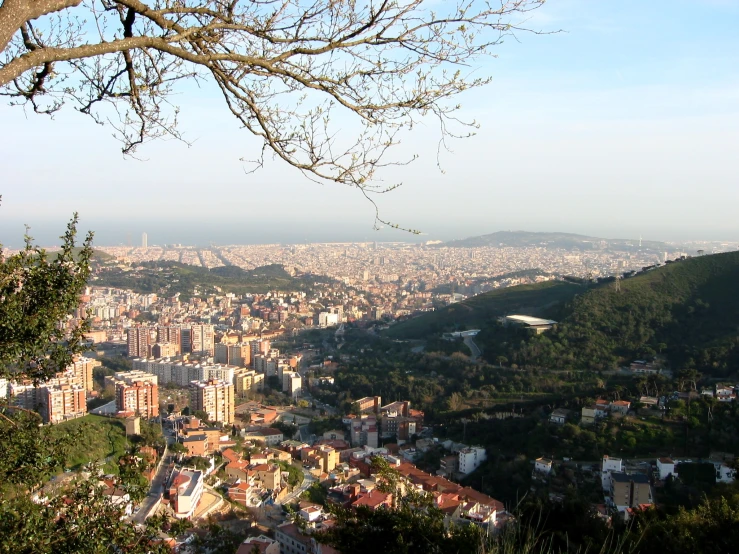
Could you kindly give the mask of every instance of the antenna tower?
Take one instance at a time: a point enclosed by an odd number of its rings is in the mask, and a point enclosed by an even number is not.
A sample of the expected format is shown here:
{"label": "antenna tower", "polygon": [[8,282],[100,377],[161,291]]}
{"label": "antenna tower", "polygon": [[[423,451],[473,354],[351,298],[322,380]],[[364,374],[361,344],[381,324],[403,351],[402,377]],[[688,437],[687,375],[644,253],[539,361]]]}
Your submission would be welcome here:
{"label": "antenna tower", "polygon": [[621,285],[620,287],[621,279],[621,275],[617,275],[615,278],[615,290],[616,292],[620,292],[621,290]]}

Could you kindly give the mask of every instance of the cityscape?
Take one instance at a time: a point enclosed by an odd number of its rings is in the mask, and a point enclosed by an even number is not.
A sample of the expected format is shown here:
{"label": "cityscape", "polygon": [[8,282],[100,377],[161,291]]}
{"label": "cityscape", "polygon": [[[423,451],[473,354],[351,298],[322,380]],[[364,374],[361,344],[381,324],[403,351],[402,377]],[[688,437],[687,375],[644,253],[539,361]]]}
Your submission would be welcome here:
{"label": "cityscape", "polygon": [[739,544],[739,175],[737,89],[739,1],[505,0],[265,0],[0,0],[0,472],[0,554],[730,554]]}

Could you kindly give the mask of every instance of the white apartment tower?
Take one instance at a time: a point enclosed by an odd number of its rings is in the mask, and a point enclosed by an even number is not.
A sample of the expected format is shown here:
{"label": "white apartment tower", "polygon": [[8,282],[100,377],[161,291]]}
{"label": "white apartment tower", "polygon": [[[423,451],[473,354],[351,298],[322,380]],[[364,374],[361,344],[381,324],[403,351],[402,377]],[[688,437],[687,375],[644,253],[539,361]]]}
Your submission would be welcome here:
{"label": "white apartment tower", "polygon": [[234,420],[234,385],[229,383],[213,379],[208,381],[194,381],[190,383],[190,394],[191,398],[190,407],[192,412],[202,410],[208,414],[208,420],[212,422],[219,422],[225,424],[232,424]]}

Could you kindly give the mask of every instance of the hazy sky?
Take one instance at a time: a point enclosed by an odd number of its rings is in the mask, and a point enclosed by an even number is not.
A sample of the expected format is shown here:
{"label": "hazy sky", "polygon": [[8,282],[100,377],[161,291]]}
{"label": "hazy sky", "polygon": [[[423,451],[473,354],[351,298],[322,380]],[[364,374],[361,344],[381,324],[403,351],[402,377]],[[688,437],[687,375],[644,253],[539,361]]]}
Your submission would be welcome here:
{"label": "hazy sky", "polygon": [[[382,175],[387,182],[403,181],[403,187],[377,200],[386,218],[425,232],[424,239],[455,238],[507,229],[576,232],[611,237],[739,240],[739,2],[734,0],[551,0],[527,22],[532,27],[566,32],[545,36],[525,34],[497,48],[498,58],[480,61],[480,72],[493,75],[493,85],[459,97],[466,115],[482,124],[477,137],[452,143],[454,154],[442,154],[443,175],[436,166],[437,133],[432,124],[405,136],[399,155],[421,155],[411,166]],[[18,246],[25,221],[42,244],[51,244],[73,211],[79,211],[84,225],[97,231],[97,244],[139,243],[142,230],[148,232],[149,242],[226,243],[321,240],[405,240],[410,237],[395,231],[372,232],[373,210],[354,190],[311,183],[295,171],[276,162],[249,176],[239,158],[249,156],[259,144],[232,120],[212,88],[186,90],[176,99],[182,108],[182,128],[193,146],[166,140],[144,146],[138,154],[147,161],[124,159],[109,130],[68,109],[51,120],[2,105],[0,109],[0,151],[1,175],[0,242]]]}

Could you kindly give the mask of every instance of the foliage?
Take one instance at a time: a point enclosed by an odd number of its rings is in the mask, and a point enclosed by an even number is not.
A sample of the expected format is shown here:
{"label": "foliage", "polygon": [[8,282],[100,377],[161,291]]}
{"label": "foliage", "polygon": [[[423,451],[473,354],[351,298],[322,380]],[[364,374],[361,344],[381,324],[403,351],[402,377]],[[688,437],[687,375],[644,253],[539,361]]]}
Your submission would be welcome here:
{"label": "foliage", "polygon": [[210,459],[205,457],[199,456],[194,456],[187,459],[184,465],[194,468],[201,471],[207,471],[210,467]]}
{"label": "foliage", "polygon": [[536,336],[523,336],[519,333],[495,331],[487,338],[483,336],[485,355],[489,359],[500,354],[522,367],[565,369],[612,369],[636,359],[651,359],[662,352],[674,369],[692,369],[718,377],[731,375],[739,362],[739,340],[736,329],[739,318],[739,299],[734,292],[734,285],[739,279],[739,253],[733,252],[690,259],[647,271],[621,281],[620,292],[610,283],[598,285],[575,297],[562,309],[560,322],[551,332]]}
{"label": "foliage", "polygon": [[198,535],[194,541],[195,551],[197,554],[228,553],[235,552],[246,537],[246,533],[233,531],[217,524],[216,520],[209,516],[206,528],[207,532],[205,535]]}
{"label": "foliage", "polygon": [[[119,420],[91,414],[83,417],[43,428],[42,437],[54,440],[59,440],[68,435],[75,436],[75,440],[70,446],[67,456],[67,467],[76,468],[91,462],[105,462],[109,460],[117,460],[126,450],[127,441],[123,424]],[[108,468],[115,471],[114,464]]]}
{"label": "foliage", "polygon": [[79,306],[79,297],[87,283],[90,273],[89,262],[92,251],[92,233],[88,234],[83,244],[83,248],[75,253],[77,214],[75,214],[62,238],[61,250],[52,257],[43,249],[33,244],[31,237],[26,236],[25,248],[18,253],[6,257],[0,256],[0,357],[0,378],[14,379],[27,378],[37,383],[52,377],[70,364],[75,353],[81,350],[87,325],[85,321],[71,321],[69,314]]}
{"label": "foliage", "polygon": [[282,471],[287,471],[288,475],[287,482],[290,487],[293,488],[301,484],[304,478],[304,474],[303,471],[291,463],[282,460],[277,462],[280,467]]}
{"label": "foliage", "polygon": [[311,486],[302,493],[300,497],[302,499],[308,500],[317,504],[324,506],[326,505],[328,493],[325,487],[323,487],[319,482],[314,482]]}
{"label": "foliage", "polygon": [[[151,526],[141,529],[121,520],[123,505],[113,503],[109,496],[101,494],[97,467],[90,467],[91,478],[81,477],[72,482],[46,482],[52,475],[63,468],[107,457],[112,459],[111,470],[123,475],[114,479],[114,485],[136,497],[142,496],[138,460],[125,456],[120,465],[117,458],[125,452],[125,437],[121,423],[92,416],[41,428],[39,415],[15,408],[0,408],[0,442],[3,446],[3,454],[0,458],[0,537],[0,553],[27,554],[67,552],[84,553],[108,553],[112,550],[126,553],[165,552],[164,547],[156,541],[159,530]],[[29,238],[24,252],[1,260],[0,279],[3,301],[0,305],[0,375],[25,375],[39,382],[49,377],[60,368],[64,368],[80,349],[83,326],[78,324],[67,335],[63,324],[68,314],[78,306],[78,297],[89,273],[90,235],[81,250],[75,251],[76,216],[67,228],[61,253],[50,259],[44,251],[32,245]]]}

